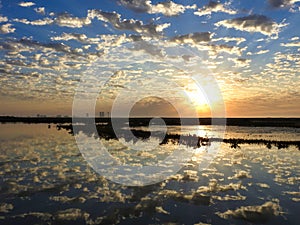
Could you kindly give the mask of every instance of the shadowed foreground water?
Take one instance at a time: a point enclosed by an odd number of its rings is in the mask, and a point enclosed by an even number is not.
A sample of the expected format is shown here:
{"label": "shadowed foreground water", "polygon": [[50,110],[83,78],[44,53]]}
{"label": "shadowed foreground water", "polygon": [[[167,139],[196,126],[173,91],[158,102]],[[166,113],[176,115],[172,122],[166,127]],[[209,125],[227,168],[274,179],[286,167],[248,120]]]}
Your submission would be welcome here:
{"label": "shadowed foreground water", "polygon": [[[282,149],[273,146],[269,149],[262,145],[256,145],[240,144],[238,149],[231,148],[229,144],[223,143],[221,151],[212,164],[206,169],[199,172],[197,164],[202,154],[201,148],[197,149],[193,158],[177,173],[164,182],[144,187],[128,187],[113,183],[94,172],[86,163],[77,148],[74,138],[64,130],[48,129],[46,124],[27,125],[23,124],[0,124],[0,224],[246,224],[298,224],[300,217],[300,151],[294,146]],[[165,144],[156,152],[144,150],[140,151],[133,151],[123,146],[116,140],[111,139],[104,141],[111,154],[122,162],[134,165],[147,165],[163,158],[172,152],[174,145],[170,143]],[[259,138],[271,140],[294,140],[299,141],[300,128],[264,128],[228,127],[226,138]],[[210,132],[210,126],[197,127],[188,126],[181,133],[213,136]],[[176,127],[172,127],[171,132],[177,132]]]}

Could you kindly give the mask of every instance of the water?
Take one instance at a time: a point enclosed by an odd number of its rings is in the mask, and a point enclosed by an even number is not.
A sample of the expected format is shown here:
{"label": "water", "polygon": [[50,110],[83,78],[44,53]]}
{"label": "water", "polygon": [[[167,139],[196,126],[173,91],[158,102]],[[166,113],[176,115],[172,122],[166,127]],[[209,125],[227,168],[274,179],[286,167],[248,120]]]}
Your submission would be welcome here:
{"label": "water", "polygon": [[[207,169],[198,172],[197,160],[202,154],[194,156],[179,172],[163,182],[145,187],[128,187],[113,183],[93,171],[84,160],[77,147],[74,137],[63,130],[57,131],[54,126],[49,130],[45,124],[32,125],[22,124],[0,124],[0,224],[59,224],[202,224],[286,224],[298,224],[300,217],[300,151],[294,146],[278,150],[274,145],[271,149],[258,145],[240,145],[240,148],[232,149],[229,144],[222,144],[219,154]],[[299,140],[300,129],[292,128],[273,128],[233,127],[227,127],[226,138],[255,138],[273,140]],[[135,165],[147,165],[168,155],[174,147],[171,143],[154,152],[150,151],[132,151],[126,148],[122,148],[118,141],[110,140],[105,143],[110,149],[110,153],[124,163],[131,163]],[[209,126],[189,126],[180,131],[184,134],[195,134],[203,136],[218,136],[217,132]],[[179,133],[179,127],[169,127],[170,132]]]}

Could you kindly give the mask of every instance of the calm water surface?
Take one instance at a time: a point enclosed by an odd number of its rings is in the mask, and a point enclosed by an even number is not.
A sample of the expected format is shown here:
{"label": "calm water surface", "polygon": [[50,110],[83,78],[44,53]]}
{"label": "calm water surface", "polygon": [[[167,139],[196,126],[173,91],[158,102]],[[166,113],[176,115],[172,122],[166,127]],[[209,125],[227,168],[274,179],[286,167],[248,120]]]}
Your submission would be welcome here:
{"label": "calm water surface", "polygon": [[[74,137],[63,130],[56,130],[54,124],[49,130],[45,124],[32,125],[22,124],[0,124],[0,224],[295,224],[299,224],[300,218],[300,151],[295,147],[278,150],[275,146],[268,150],[265,146],[255,145],[242,145],[236,149],[230,148],[229,144],[222,144],[219,154],[207,169],[198,172],[198,157],[202,154],[196,155],[178,173],[166,180],[157,184],[144,187],[128,187],[113,183],[93,171],[84,160],[77,147]],[[273,128],[233,127],[227,127],[226,137],[253,139],[282,140],[300,140],[300,129],[292,128]],[[146,165],[171,153],[174,146],[170,144],[163,146],[157,152],[145,151],[132,151],[127,148],[123,148],[116,140],[110,140],[105,143],[111,154],[124,163]],[[187,126],[180,132],[184,134],[194,134],[211,137],[218,136],[218,132],[209,126]],[[179,127],[170,127],[169,132],[179,133]]]}

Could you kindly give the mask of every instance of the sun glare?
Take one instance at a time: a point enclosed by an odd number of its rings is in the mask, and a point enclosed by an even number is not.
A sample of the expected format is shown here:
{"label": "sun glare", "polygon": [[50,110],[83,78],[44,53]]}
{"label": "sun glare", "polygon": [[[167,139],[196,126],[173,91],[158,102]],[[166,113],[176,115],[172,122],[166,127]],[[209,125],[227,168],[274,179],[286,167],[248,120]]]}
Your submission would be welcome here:
{"label": "sun glare", "polygon": [[210,112],[210,107],[208,103],[208,101],[205,96],[202,92],[200,88],[195,84],[188,84],[185,89],[185,93],[190,102],[194,105],[192,106],[195,107],[197,112],[199,115],[200,117],[202,114],[206,114]]}

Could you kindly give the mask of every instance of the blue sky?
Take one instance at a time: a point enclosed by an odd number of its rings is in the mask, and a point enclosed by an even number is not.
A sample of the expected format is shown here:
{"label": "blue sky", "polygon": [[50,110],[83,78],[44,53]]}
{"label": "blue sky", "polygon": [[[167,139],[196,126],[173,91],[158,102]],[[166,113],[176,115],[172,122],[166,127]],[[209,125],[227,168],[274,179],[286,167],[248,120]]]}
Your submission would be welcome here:
{"label": "blue sky", "polygon": [[[160,99],[166,96],[177,99],[182,108],[186,108],[186,100],[175,90],[170,90],[162,80],[169,79],[177,84],[188,93],[188,98],[197,104],[197,109],[204,116],[210,115],[206,105],[217,105],[217,102],[205,102],[191,84],[189,79],[194,73],[203,74],[203,80],[212,79],[218,83],[227,109],[227,116],[299,116],[300,111],[299,76],[300,70],[299,11],[300,3],[296,0],[213,1],[185,1],[181,0],[167,1],[134,0],[66,1],[52,0],[54,1],[1,1],[0,16],[0,55],[1,59],[0,78],[1,89],[0,98],[2,105],[0,112],[1,115],[71,114],[74,94],[79,83],[86,72],[91,76],[93,70],[100,82],[113,76],[101,90],[102,95],[98,98],[96,110],[109,111],[117,95],[125,90],[131,90],[136,95],[147,94],[148,97],[141,101],[136,110],[142,115],[149,107],[163,113],[173,115],[171,111],[165,109]],[[156,62],[151,68],[144,71],[139,70],[142,65],[150,61]],[[92,68],[100,67],[106,65],[109,69],[100,71]],[[130,65],[126,64],[128,59],[137,60],[138,64],[132,61]],[[205,74],[200,68],[210,69]],[[198,71],[194,70],[195,65],[199,67]],[[158,98],[149,97],[150,93]],[[161,68],[161,64],[170,65]]]}

